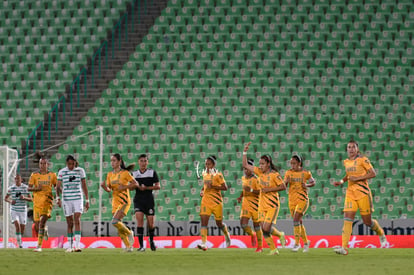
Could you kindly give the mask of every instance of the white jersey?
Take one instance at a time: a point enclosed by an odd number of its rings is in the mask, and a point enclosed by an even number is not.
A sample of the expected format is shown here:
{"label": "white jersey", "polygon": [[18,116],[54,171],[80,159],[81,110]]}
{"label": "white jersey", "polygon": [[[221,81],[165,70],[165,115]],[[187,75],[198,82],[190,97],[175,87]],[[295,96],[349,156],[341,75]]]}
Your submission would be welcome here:
{"label": "white jersey", "polygon": [[66,167],[59,171],[58,176],[58,181],[62,181],[62,200],[64,201],[79,200],[83,200],[82,183],[82,179],[86,179],[86,175],[84,169],[80,167],[77,167],[72,170],[70,170]]}
{"label": "white jersey", "polygon": [[27,211],[27,202],[24,200],[20,199],[21,194],[22,195],[26,197],[29,195],[28,187],[27,185],[22,183],[20,186],[15,185],[10,186],[7,192],[7,195],[9,195],[11,199],[16,201],[15,205],[11,205],[11,210],[17,212],[21,212],[26,213]]}

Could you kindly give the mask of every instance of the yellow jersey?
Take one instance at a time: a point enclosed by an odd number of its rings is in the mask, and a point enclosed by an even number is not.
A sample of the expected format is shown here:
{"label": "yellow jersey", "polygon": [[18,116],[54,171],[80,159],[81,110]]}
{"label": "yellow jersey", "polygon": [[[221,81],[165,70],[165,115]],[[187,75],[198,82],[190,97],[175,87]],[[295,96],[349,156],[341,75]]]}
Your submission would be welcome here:
{"label": "yellow jersey", "polygon": [[346,194],[347,198],[354,200],[358,200],[364,197],[364,196],[371,195],[371,191],[368,184],[368,180],[363,180],[354,182],[349,180],[349,176],[354,176],[358,177],[367,174],[368,170],[373,169],[373,167],[370,162],[368,158],[363,156],[358,156],[353,160],[347,159],[343,161],[345,168],[346,174],[348,178],[348,186]]}
{"label": "yellow jersey", "polygon": [[258,179],[254,176],[249,177],[251,178],[247,178],[243,175],[242,180],[243,195],[242,202],[242,210],[245,210],[251,212],[256,212],[258,211],[259,201],[259,194],[255,194],[251,192],[247,192],[243,189],[246,187],[256,190],[260,190]]}
{"label": "yellow jersey", "polygon": [[222,198],[221,190],[206,187],[211,183],[212,186],[221,186],[225,181],[223,176],[222,173],[218,172],[213,174],[209,173],[203,173],[204,190],[204,194],[202,198],[201,204],[206,206],[213,207],[219,204],[222,204],[223,199]]}
{"label": "yellow jersey", "polygon": [[288,187],[288,192],[289,204],[295,204],[299,202],[300,201],[308,201],[308,192],[307,188],[302,186],[312,177],[312,176],[311,172],[306,170],[299,171],[295,171],[291,169],[285,172],[284,180],[286,183],[288,178],[289,178]]}
{"label": "yellow jersey", "polygon": [[41,186],[42,189],[39,191],[33,191],[33,203],[34,207],[43,207],[53,205],[53,197],[52,188],[56,186],[57,182],[57,177],[55,173],[49,171],[45,174],[42,174],[38,171],[31,174],[29,181],[29,187],[37,187]]}
{"label": "yellow jersey", "polygon": [[[283,179],[277,171],[272,171],[267,173],[263,173],[258,167],[254,167],[254,172],[259,178],[259,184],[260,188],[271,188],[276,187],[283,184]],[[269,192],[265,193],[261,192],[259,198],[259,210],[264,211],[271,209],[279,208],[280,204],[279,199],[279,195],[277,191]]]}
{"label": "yellow jersey", "polygon": [[123,205],[125,204],[130,205],[131,203],[130,197],[130,193],[129,189],[124,189],[126,190],[119,191],[118,188],[120,185],[128,185],[131,181],[135,180],[134,179],[130,173],[126,170],[122,170],[116,173],[112,172],[112,171],[107,174],[106,182],[108,186],[112,191],[113,192],[112,197],[112,205],[115,206]]}

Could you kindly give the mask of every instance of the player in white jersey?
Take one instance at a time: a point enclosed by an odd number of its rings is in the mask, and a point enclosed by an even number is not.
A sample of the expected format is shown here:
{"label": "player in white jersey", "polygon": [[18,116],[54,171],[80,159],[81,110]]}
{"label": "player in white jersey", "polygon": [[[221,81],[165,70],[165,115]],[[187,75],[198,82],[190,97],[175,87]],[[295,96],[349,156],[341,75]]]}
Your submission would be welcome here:
{"label": "player in white jersey", "polygon": [[22,235],[24,234],[25,226],[27,222],[27,201],[32,201],[32,198],[28,190],[28,186],[22,183],[22,179],[20,175],[15,175],[15,184],[9,187],[6,195],[4,199],[7,202],[11,204],[10,212],[11,216],[11,222],[15,225],[17,242],[20,248],[22,248]]}
{"label": "player in white jersey", "polygon": [[[87,211],[89,207],[89,202],[88,191],[86,183],[86,175],[84,169],[78,166],[77,160],[70,154],[66,159],[66,167],[60,170],[58,174],[57,193],[58,205],[63,208],[67,223],[67,236],[69,243],[69,247],[65,252],[81,252],[80,244],[81,234],[81,223],[80,225],[81,216],[84,210],[83,195],[85,196],[85,211]],[[62,194],[62,203],[60,200],[60,194]],[[73,244],[73,236],[75,237],[75,244]],[[73,226],[75,226],[75,232],[73,233]]]}

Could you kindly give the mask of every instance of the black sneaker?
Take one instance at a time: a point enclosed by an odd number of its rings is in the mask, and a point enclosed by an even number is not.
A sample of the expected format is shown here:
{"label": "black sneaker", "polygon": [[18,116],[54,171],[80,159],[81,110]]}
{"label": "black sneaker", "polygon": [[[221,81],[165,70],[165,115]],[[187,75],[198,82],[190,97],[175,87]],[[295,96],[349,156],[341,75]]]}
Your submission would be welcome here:
{"label": "black sneaker", "polygon": [[151,240],[150,245],[152,251],[156,251],[156,247],[154,242],[152,241]]}
{"label": "black sneaker", "polygon": [[139,252],[145,252],[145,248],[143,247],[141,247],[136,250]]}

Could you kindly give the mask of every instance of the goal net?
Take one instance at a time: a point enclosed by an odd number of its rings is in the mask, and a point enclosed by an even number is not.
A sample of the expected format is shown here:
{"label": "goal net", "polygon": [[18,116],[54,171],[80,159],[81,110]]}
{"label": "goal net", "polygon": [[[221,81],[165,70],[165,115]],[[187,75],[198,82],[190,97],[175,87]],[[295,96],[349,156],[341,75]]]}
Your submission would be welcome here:
{"label": "goal net", "polygon": [[13,184],[16,175],[18,164],[18,152],[14,149],[10,148],[7,146],[0,146],[0,173],[2,188],[1,197],[1,201],[0,205],[2,209],[1,220],[1,232],[2,242],[1,247],[14,247],[13,242],[13,238],[10,237],[15,236],[15,232],[10,230],[10,204],[5,202],[4,198],[7,193],[9,186]]}

